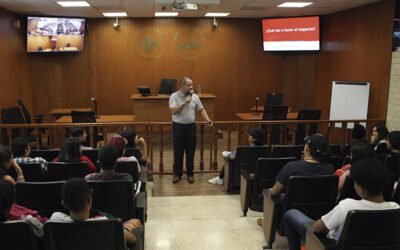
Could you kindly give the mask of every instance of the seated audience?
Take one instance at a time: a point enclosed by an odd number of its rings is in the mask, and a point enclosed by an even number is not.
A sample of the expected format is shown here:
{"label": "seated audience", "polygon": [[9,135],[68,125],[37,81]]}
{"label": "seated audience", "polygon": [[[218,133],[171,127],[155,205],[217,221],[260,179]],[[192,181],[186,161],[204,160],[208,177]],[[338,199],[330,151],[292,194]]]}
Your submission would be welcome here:
{"label": "seated audience", "polygon": [[81,140],[77,138],[72,137],[66,139],[61,149],[58,157],[53,160],[56,162],[87,162],[89,168],[92,172],[96,172],[96,168],[92,161],[87,157],[83,155],[81,155],[82,151],[82,144]]}
{"label": "seated audience", "polygon": [[125,148],[127,141],[126,139],[119,135],[114,135],[109,142],[109,145],[111,145],[115,146],[118,150],[119,158],[118,156],[117,162],[136,162],[138,167],[138,172],[140,172],[141,171],[139,162],[138,161],[135,156],[126,157],[124,156],[125,152]]}
{"label": "seated audience", "polygon": [[374,127],[373,130],[371,137],[371,141],[370,142],[372,146],[376,152],[377,155],[384,154],[388,153],[387,144],[386,146],[387,140],[388,130],[386,126],[382,125],[378,125]]}
{"label": "seated audience", "polygon": [[132,181],[132,177],[129,174],[125,173],[119,173],[115,172],[116,163],[119,156],[119,152],[117,148],[115,146],[111,145],[105,145],[99,149],[98,155],[101,171],[100,173],[94,173],[90,174],[85,177],[86,180],[128,180]]}
{"label": "seated audience", "polygon": [[[249,136],[248,138],[249,146],[264,146],[265,144],[265,131],[261,128],[249,128],[248,131]],[[224,166],[220,171],[219,175],[213,178],[208,180],[208,183],[222,185],[224,182]],[[223,157],[228,159],[232,161],[236,158],[236,151],[231,152],[227,151],[223,151],[222,154]]]}
{"label": "seated audience", "polygon": [[[288,183],[289,177],[294,176],[312,176],[331,175],[334,173],[334,169],[331,164],[324,162],[324,159],[330,157],[331,153],[330,146],[328,140],[322,135],[318,134],[314,134],[305,138],[304,153],[304,160],[293,161],[288,163],[281,169],[276,178],[276,181],[274,185],[271,190],[271,194],[274,196],[280,196],[280,199],[283,200],[283,194]],[[262,217],[257,220],[258,225],[262,226],[263,221]]]}
{"label": "seated audience", "polygon": [[19,165],[15,161],[12,154],[11,150],[6,146],[0,145],[0,179],[7,181],[13,184],[15,186],[16,182],[8,173],[10,166],[14,168],[17,174],[17,182],[23,182],[25,181],[23,173]]}
{"label": "seated audience", "polygon": [[[66,181],[63,186],[61,192],[62,203],[69,211],[69,215],[65,214],[61,212],[57,212],[53,213],[49,221],[62,222],[83,221],[106,220],[109,218],[103,216],[99,216],[90,218],[90,210],[92,206],[92,196],[91,191],[88,184],[84,179],[78,178],[74,178]],[[134,244],[139,236],[142,231],[143,233],[143,228],[140,221],[136,219],[131,219],[123,224],[124,230],[124,237],[127,244]]]}
{"label": "seated audience", "polygon": [[339,179],[338,187],[339,193],[342,189],[345,181],[347,177],[350,173],[350,170],[351,166],[361,160],[368,158],[374,158],[375,156],[375,152],[368,144],[364,143],[360,143],[352,146],[351,151],[351,164],[347,164],[341,168],[337,170],[336,170],[335,174],[339,177]]}
{"label": "seated audience", "polygon": [[351,175],[355,183],[355,189],[358,195],[362,198],[361,200],[347,199],[342,200],[334,209],[315,222],[298,210],[292,209],[286,212],[284,217],[285,225],[285,230],[288,240],[290,250],[295,250],[300,249],[300,240],[305,238],[306,232],[305,224],[312,222],[314,223],[314,232],[319,233],[324,233],[328,232],[328,237],[335,240],[339,239],[347,214],[351,210],[378,210],[395,209],[400,207],[396,202],[384,202],[383,192],[390,182],[391,175],[388,169],[377,159],[365,159],[354,164],[351,171]]}
{"label": "seated audience", "polygon": [[366,143],[366,130],[364,126],[360,124],[355,124],[353,128],[351,134],[352,139],[351,140],[350,144],[352,145],[360,143]]}
{"label": "seated audience", "polygon": [[391,131],[388,135],[387,143],[387,147],[389,151],[389,154],[392,155],[400,156],[400,131]]}
{"label": "seated audience", "polygon": [[[10,219],[10,213],[13,205],[14,205],[16,197],[16,193],[15,188],[11,182],[4,180],[0,180],[0,222],[4,222],[6,221],[13,220],[15,219]],[[18,220],[21,220],[29,222],[32,226],[34,233],[38,236],[43,236],[43,226],[41,222],[37,219],[31,215],[27,215],[22,218],[18,218]]]}
{"label": "seated audience", "polygon": [[127,141],[126,148],[139,148],[140,150],[140,156],[137,160],[139,161],[141,165],[146,165],[147,161],[147,154],[148,156],[147,146],[146,142],[144,138],[137,135],[135,131],[131,130],[124,130],[121,134],[121,136],[125,138]]}
{"label": "seated audience", "polygon": [[37,157],[33,158],[29,157],[29,156],[31,152],[30,146],[27,139],[23,137],[18,137],[13,140],[12,145],[12,151],[15,161],[19,164],[29,164],[33,163],[36,164],[40,164],[41,168],[42,168],[42,172],[45,172],[47,169],[47,161],[41,157]]}
{"label": "seated audience", "polygon": [[[83,127],[72,127],[71,130],[71,137],[79,138],[81,140],[82,144],[85,144],[87,140],[87,133],[85,128]],[[84,150],[88,150],[93,148],[91,147],[89,147],[82,145],[82,149]]]}

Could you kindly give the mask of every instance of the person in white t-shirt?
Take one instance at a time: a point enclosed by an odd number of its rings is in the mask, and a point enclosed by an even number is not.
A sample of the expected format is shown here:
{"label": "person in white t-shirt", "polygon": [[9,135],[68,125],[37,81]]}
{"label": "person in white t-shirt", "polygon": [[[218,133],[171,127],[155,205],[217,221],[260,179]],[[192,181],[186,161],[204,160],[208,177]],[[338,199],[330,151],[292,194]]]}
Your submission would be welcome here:
{"label": "person in white t-shirt", "polygon": [[328,233],[327,236],[332,239],[337,240],[339,239],[347,214],[351,210],[381,210],[396,209],[400,207],[396,202],[384,202],[383,192],[390,184],[391,175],[387,167],[382,164],[379,160],[370,158],[362,160],[353,165],[351,171],[351,176],[354,181],[354,188],[358,195],[362,198],[361,200],[347,199],[342,200],[335,208],[315,222],[300,211],[296,209],[292,209],[286,212],[284,216],[285,227],[285,231],[287,235],[290,250],[295,250],[300,249],[300,240],[305,238],[306,232],[305,223],[314,222],[313,227],[315,233]]}
{"label": "person in white t-shirt", "polygon": [[[80,178],[74,178],[66,181],[63,186],[61,191],[62,205],[68,209],[70,215],[65,214],[61,212],[57,212],[53,213],[49,221],[60,222],[85,221],[102,220],[106,220],[109,218],[105,216],[99,216],[90,218],[90,210],[92,206],[92,191],[89,187],[88,183],[84,179]],[[131,219],[123,224],[124,228],[124,235],[125,241],[128,245],[137,243],[138,239],[143,232],[143,228],[141,222],[136,219]]]}

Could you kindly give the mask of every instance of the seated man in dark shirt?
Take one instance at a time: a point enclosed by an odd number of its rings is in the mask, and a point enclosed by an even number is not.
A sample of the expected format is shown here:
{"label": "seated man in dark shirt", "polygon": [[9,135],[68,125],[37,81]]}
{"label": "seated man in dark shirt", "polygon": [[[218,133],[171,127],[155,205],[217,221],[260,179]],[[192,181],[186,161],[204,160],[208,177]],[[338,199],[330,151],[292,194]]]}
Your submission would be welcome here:
{"label": "seated man in dark shirt", "polygon": [[[271,194],[274,196],[277,196],[283,193],[289,180],[289,176],[310,176],[331,175],[334,173],[334,169],[331,164],[323,162],[323,159],[330,157],[331,153],[330,146],[328,140],[322,135],[318,134],[314,134],[305,138],[304,155],[304,160],[293,161],[286,164],[277,175],[275,183],[271,190]],[[261,226],[263,222],[261,218],[257,219],[257,224]]]}
{"label": "seated man in dark shirt", "polygon": [[96,173],[90,174],[85,177],[86,180],[128,180],[133,181],[132,177],[129,174],[125,173],[119,173],[115,172],[116,163],[119,156],[118,150],[115,146],[111,145],[106,145],[99,149],[98,158],[100,165],[101,171],[100,173]]}

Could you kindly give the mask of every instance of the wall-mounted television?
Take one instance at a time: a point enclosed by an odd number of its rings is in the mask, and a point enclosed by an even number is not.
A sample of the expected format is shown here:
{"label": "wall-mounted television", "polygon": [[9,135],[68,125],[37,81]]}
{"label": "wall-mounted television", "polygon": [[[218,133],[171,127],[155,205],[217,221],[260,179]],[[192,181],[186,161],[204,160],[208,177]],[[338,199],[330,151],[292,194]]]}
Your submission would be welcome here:
{"label": "wall-mounted television", "polygon": [[320,49],[320,39],[319,16],[313,16],[311,17],[278,18],[268,19],[262,19],[263,37],[263,45],[264,51],[316,51]]}
{"label": "wall-mounted television", "polygon": [[85,19],[81,18],[53,17],[27,17],[27,52],[38,53],[65,52],[79,52],[83,51],[85,30]]}

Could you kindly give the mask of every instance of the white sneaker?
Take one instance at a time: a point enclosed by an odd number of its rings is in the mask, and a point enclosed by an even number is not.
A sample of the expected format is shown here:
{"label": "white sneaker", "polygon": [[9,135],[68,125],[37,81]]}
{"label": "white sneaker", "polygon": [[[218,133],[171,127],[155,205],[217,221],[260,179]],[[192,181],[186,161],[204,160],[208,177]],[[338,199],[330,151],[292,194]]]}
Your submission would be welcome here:
{"label": "white sneaker", "polygon": [[229,151],[223,151],[222,154],[223,157],[226,158],[232,153]]}
{"label": "white sneaker", "polygon": [[218,176],[214,178],[208,180],[208,183],[212,184],[216,184],[221,185],[223,184],[223,179],[222,179]]}

